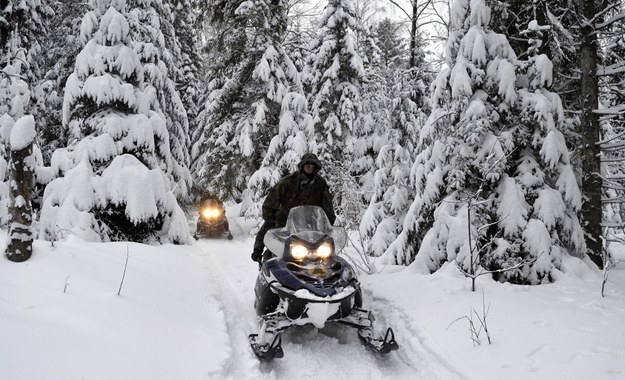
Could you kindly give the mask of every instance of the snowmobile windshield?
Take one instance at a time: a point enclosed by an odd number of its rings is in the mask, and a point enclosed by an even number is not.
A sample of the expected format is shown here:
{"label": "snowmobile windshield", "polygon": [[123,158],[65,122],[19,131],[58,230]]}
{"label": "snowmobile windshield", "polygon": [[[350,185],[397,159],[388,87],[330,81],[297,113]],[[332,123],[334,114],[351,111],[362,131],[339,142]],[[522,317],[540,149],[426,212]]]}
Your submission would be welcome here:
{"label": "snowmobile windshield", "polygon": [[217,200],[213,199],[207,199],[201,202],[201,208],[204,209],[208,208],[215,209],[221,209],[222,207],[220,203]]}
{"label": "snowmobile windshield", "polygon": [[286,239],[292,236],[296,236],[309,242],[317,242],[325,236],[330,236],[333,240],[336,253],[340,252],[346,244],[347,236],[344,228],[332,226],[322,208],[317,206],[308,205],[291,208],[285,227],[283,228],[269,230],[264,238],[264,242],[268,249],[275,254],[279,254],[283,252]]}

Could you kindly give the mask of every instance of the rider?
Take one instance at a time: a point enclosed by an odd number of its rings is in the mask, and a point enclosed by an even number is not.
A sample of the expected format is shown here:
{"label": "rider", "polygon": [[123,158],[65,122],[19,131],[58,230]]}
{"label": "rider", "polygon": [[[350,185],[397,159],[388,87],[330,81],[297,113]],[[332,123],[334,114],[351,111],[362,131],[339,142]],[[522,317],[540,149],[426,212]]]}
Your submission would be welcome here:
{"label": "rider", "polygon": [[262,206],[262,215],[264,222],[257,235],[254,246],[254,250],[251,256],[252,260],[261,263],[264,247],[263,239],[267,231],[272,228],[284,227],[291,208],[304,205],[311,205],[320,206],[325,212],[329,220],[333,224],[336,218],[332,202],[332,198],[327,181],[318,173],[322,168],[321,162],[314,153],[305,153],[298,165],[298,171],[290,174],[278,182],[269,192]]}

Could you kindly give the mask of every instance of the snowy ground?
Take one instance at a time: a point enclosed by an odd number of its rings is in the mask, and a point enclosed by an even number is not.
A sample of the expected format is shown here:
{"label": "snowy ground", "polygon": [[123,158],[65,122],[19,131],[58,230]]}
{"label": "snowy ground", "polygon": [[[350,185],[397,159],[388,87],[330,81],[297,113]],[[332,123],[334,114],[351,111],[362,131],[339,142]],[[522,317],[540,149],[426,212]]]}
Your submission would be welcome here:
{"label": "snowy ground", "polygon": [[[566,262],[570,272],[553,285],[532,287],[498,284],[482,276],[476,293],[470,292],[470,284],[451,264],[431,277],[413,273],[408,268],[388,267],[378,274],[360,276],[365,292],[365,306],[376,312],[378,327],[393,326],[401,349],[385,357],[374,357],[361,346],[353,330],[329,325],[322,330],[306,327],[291,330],[284,335],[285,358],[269,364],[258,363],[247,344],[247,335],[257,329],[252,297],[257,265],[249,259],[253,240],[248,236],[249,224],[231,216],[234,241],[204,240],[192,246],[149,246],[123,243],[89,244],[72,237],[51,247],[49,242],[36,241],[34,257],[21,265],[0,259],[0,380],[42,379],[354,379],[625,379],[625,262],[611,272],[605,298],[600,297],[601,275],[574,258]],[[482,316],[483,298],[490,307],[486,322],[493,342],[489,345],[483,332],[478,346],[472,343],[467,317],[473,308]],[[127,274],[118,297],[127,251],[129,256]],[[619,250],[619,257],[625,261],[625,249]]]}

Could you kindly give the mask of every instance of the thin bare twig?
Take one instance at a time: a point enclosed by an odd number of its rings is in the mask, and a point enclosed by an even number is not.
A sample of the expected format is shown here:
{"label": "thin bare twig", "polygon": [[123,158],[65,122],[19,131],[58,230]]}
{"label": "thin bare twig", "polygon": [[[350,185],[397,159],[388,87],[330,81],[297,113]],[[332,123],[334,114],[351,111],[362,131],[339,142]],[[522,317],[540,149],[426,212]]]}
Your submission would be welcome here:
{"label": "thin bare twig", "polygon": [[124,281],[127,269],[129,256],[129,248],[127,245],[126,257],[124,269],[118,292],[117,295],[119,296],[121,293],[122,288]]}

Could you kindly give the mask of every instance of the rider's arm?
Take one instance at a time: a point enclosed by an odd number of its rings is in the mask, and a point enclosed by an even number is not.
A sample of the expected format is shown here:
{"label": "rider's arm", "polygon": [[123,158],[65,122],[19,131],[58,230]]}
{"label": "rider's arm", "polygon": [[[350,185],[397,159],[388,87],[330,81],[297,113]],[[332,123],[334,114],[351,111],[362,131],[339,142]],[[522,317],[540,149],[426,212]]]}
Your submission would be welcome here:
{"label": "rider's arm", "polygon": [[277,213],[279,209],[280,205],[280,182],[272,188],[271,188],[262,206],[262,216],[265,221],[271,221],[275,222]]}
{"label": "rider's arm", "polygon": [[333,205],[333,197],[329,190],[328,186],[326,184],[325,188],[322,193],[322,204],[321,206],[327,215],[329,220],[331,224],[334,224],[336,217]]}

